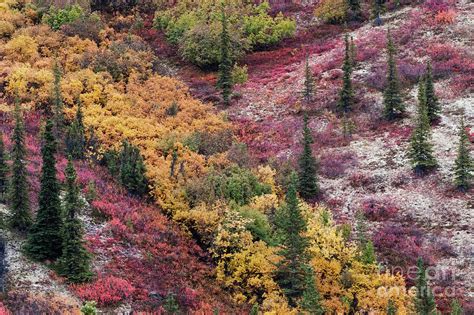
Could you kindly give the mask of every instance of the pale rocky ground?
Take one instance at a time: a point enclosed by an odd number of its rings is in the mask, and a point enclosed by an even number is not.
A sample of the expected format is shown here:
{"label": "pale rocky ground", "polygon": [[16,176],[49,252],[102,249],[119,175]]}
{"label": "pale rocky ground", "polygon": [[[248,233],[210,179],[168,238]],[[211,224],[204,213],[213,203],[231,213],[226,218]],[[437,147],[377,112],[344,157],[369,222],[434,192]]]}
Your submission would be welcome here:
{"label": "pale rocky ground", "polygon": [[[6,289],[9,291],[16,291],[27,292],[33,297],[43,297],[48,300],[59,300],[66,303],[71,306],[80,307],[82,303],[69,289],[66,284],[62,283],[46,265],[34,262],[24,256],[21,249],[25,241],[23,238],[5,229],[0,229],[0,235],[6,242],[4,262],[6,267],[6,271],[4,275]],[[98,234],[104,237],[107,237],[107,232],[103,232],[106,227],[106,223],[99,223],[93,220],[90,215],[90,208],[84,198],[82,198],[86,206],[79,218],[83,222],[85,235],[93,235]],[[102,314],[131,314],[131,307],[127,304],[121,304],[114,309],[105,311],[97,310]],[[107,257],[97,252],[93,261],[93,268],[97,270],[108,261]],[[0,204],[0,216],[4,218],[8,217],[9,211],[4,204]]]}
{"label": "pale rocky ground", "polygon": [[[21,249],[24,243],[23,239],[7,230],[1,230],[0,235],[6,240],[5,257],[6,273],[5,275],[7,291],[20,291],[27,292],[33,296],[38,295],[55,296],[68,301],[73,305],[79,305],[79,300],[72,295],[64,284],[60,283],[52,277],[52,273],[47,267],[42,264],[32,262],[23,255]],[[8,216],[8,210],[4,205],[0,205],[0,212],[3,218]]]}

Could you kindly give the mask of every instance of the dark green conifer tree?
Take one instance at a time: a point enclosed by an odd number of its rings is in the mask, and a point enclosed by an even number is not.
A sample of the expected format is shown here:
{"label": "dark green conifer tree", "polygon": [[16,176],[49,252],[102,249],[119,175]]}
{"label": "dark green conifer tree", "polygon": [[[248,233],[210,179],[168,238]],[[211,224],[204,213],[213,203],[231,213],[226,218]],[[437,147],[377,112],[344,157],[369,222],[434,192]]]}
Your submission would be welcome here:
{"label": "dark green conifer tree", "polygon": [[437,97],[435,93],[434,86],[432,71],[431,63],[428,61],[426,72],[424,77],[425,89],[424,87],[425,93],[426,103],[428,116],[430,123],[431,123],[438,119],[441,110],[439,102]]}
{"label": "dark green conifer tree", "polygon": [[313,269],[309,266],[307,269],[306,283],[306,287],[303,293],[302,299],[300,305],[301,309],[308,314],[315,315],[324,314],[324,309],[321,305],[321,298],[316,286],[315,281],[315,277]]}
{"label": "dark green conifer tree", "polygon": [[459,128],[459,141],[457,157],[455,161],[454,173],[455,177],[455,184],[458,189],[463,190],[468,190],[470,186],[470,182],[473,176],[471,172],[474,172],[474,163],[473,159],[470,154],[469,149],[469,140],[468,136],[464,122],[464,118],[462,116]]}
{"label": "dark green conifer tree", "polygon": [[424,77],[421,77],[418,86],[418,96],[417,94],[418,102],[418,106],[424,107],[428,106],[426,104],[426,92],[425,88],[426,86]]}
{"label": "dark green conifer tree", "polygon": [[351,36],[350,44],[350,48],[351,66],[351,70],[353,71],[357,64],[357,50],[353,37]]}
{"label": "dark green conifer tree", "polygon": [[76,183],[76,173],[70,156],[65,170],[66,180],[66,191],[64,212],[63,241],[62,254],[57,263],[57,269],[59,274],[67,278],[69,282],[78,283],[90,280],[92,276],[90,265],[90,255],[84,247],[83,240],[83,230],[81,222],[77,217],[77,213],[79,208],[79,190]]}
{"label": "dark green conifer tree", "polygon": [[432,292],[428,284],[426,276],[426,269],[424,265],[423,261],[420,257],[417,262],[418,273],[415,285],[416,287],[416,294],[414,303],[417,314],[424,315],[436,315],[436,305],[434,297]]}
{"label": "dark green conifer tree", "polygon": [[148,191],[148,186],[146,176],[146,170],[143,159],[138,148],[132,145],[125,140],[122,145],[122,149],[120,153],[119,160],[120,165],[119,172],[120,179],[121,183],[125,186],[130,193],[139,196],[145,195]]}
{"label": "dark green conifer tree", "polygon": [[299,158],[298,164],[299,166],[298,179],[299,177],[298,190],[301,197],[305,199],[310,199],[316,197],[319,192],[318,178],[317,173],[318,168],[316,159],[313,155],[311,145],[313,141],[311,130],[308,125],[308,117],[305,113],[304,119],[303,136],[303,150]]}
{"label": "dark green conifer tree", "polygon": [[405,106],[402,100],[400,91],[398,74],[395,57],[396,51],[391,34],[389,29],[387,36],[388,67],[387,81],[385,89],[383,94],[384,98],[383,102],[384,104],[384,115],[388,120],[392,120],[402,115],[405,110]]}
{"label": "dark green conifer tree", "polygon": [[388,303],[387,311],[386,314],[389,315],[397,315],[397,309],[395,304],[391,298]]}
{"label": "dark green conifer tree", "polygon": [[25,146],[25,133],[23,120],[17,99],[16,98],[15,113],[15,125],[12,137],[12,152],[11,150],[12,165],[9,198],[9,202],[11,210],[11,216],[9,219],[9,223],[10,227],[24,233],[30,228],[32,221],[29,204],[28,185],[26,165],[26,156],[27,154]]}
{"label": "dark green conifer tree", "polygon": [[222,3],[221,12],[221,20],[222,28],[220,42],[220,58],[219,69],[218,86],[221,90],[222,97],[225,105],[229,105],[230,101],[230,97],[232,92],[232,71],[233,63],[230,52],[231,46],[230,40],[230,36],[228,30],[228,19],[226,14],[224,5]]}
{"label": "dark green conifer tree", "polygon": [[[309,244],[308,240],[304,235],[307,229],[307,222],[301,211],[297,194],[297,188],[298,178],[294,171],[290,177],[290,182],[287,190],[286,199],[286,204],[279,209],[275,223],[277,227],[277,233],[280,238],[282,248],[279,253],[283,259],[277,264],[276,279],[286,296],[290,306],[295,307],[299,304],[305,293],[314,297],[314,293],[311,293],[312,289],[308,285],[308,277],[310,277],[309,266],[310,257],[307,251]],[[305,303],[309,303],[309,296],[308,296]]]}
{"label": "dark green conifer tree", "polygon": [[372,14],[373,18],[379,18],[381,14],[385,11],[385,0],[373,0],[372,7]]}
{"label": "dark green conifer tree", "polygon": [[61,90],[61,69],[59,63],[55,62],[53,69],[54,79],[53,91],[52,104],[52,113],[49,113],[52,115],[54,124],[54,132],[57,137],[61,134],[64,126],[63,100]]}
{"label": "dark green conifer tree", "polygon": [[311,68],[310,69],[309,63],[309,59],[306,55],[305,70],[304,87],[302,92],[303,98],[306,103],[310,103],[313,99],[314,95],[314,87],[315,89],[314,79]]}
{"label": "dark green conifer tree", "polygon": [[410,145],[408,154],[413,168],[416,173],[421,174],[437,167],[437,162],[433,154],[433,147],[430,141],[430,127],[426,107],[422,103],[418,103],[418,115],[415,128],[411,136]]}
{"label": "dark green conifer tree", "polygon": [[350,53],[350,46],[348,36],[346,33],[345,38],[345,55],[343,64],[342,68],[343,72],[343,83],[342,88],[339,94],[338,109],[342,112],[346,113],[350,111],[352,107],[354,100],[354,94],[352,86],[351,78],[352,68],[352,59]]}
{"label": "dark green conifer tree", "polygon": [[463,309],[461,305],[457,299],[454,299],[451,304],[451,310],[450,315],[462,315],[463,313]]}
{"label": "dark green conifer tree", "polygon": [[86,146],[85,127],[83,121],[83,116],[81,103],[79,100],[75,118],[75,119],[69,127],[66,133],[65,141],[67,153],[74,159],[83,159],[85,156]]}
{"label": "dark green conifer tree", "polygon": [[0,202],[5,202],[6,194],[8,190],[8,167],[6,163],[6,158],[7,160],[5,149],[3,138],[3,133],[0,132]]}
{"label": "dark green conifer tree", "polygon": [[53,132],[53,122],[48,118],[43,135],[42,157],[43,163],[41,172],[39,200],[39,207],[35,221],[30,231],[27,242],[25,246],[25,251],[32,259],[40,261],[57,259],[62,253],[62,245],[63,241],[62,228],[62,213],[60,201],[60,187],[56,175],[56,162],[55,155],[57,152],[57,147]]}
{"label": "dark green conifer tree", "polygon": [[349,8],[351,12],[352,17],[357,20],[360,19],[362,14],[360,0],[347,0]]}
{"label": "dark green conifer tree", "polygon": [[373,243],[367,236],[367,225],[365,215],[361,212],[356,213],[356,239],[359,247],[360,255],[358,258],[361,262],[368,265],[376,262],[375,249]]}

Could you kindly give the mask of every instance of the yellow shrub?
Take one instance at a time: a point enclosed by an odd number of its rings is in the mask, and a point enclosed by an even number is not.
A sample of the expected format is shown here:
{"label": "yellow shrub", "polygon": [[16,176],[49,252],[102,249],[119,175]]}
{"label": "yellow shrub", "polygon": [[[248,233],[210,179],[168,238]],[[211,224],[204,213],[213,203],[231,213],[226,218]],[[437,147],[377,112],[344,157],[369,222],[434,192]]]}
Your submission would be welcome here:
{"label": "yellow shrub", "polygon": [[350,301],[357,297],[360,308],[368,312],[383,313],[386,309],[389,299],[392,299],[399,309],[400,314],[404,314],[411,304],[410,297],[401,289],[398,294],[381,295],[380,290],[387,288],[404,288],[405,284],[403,279],[400,275],[381,274],[377,265],[373,264],[364,264],[358,261],[359,251],[354,243],[345,241],[341,231],[337,229],[328,210],[321,208],[311,208],[306,205],[305,209],[309,218],[308,227],[308,236],[311,242],[310,251],[313,258],[311,262],[316,274],[316,284],[321,295],[325,297],[322,303],[329,313],[345,313],[349,312],[349,305],[343,301]]}
{"label": "yellow shrub", "polygon": [[11,72],[7,77],[7,92],[11,95],[18,95],[22,100],[27,101],[33,100],[39,105],[47,103],[51,97],[53,82],[53,75],[51,71],[52,70],[32,68],[29,64],[16,64],[13,68]]}
{"label": "yellow shrub", "polygon": [[315,15],[326,22],[333,23],[341,23],[345,21],[347,17],[348,5],[346,0],[322,0],[318,5],[315,11]]}
{"label": "yellow shrub", "polygon": [[0,38],[4,37],[8,37],[12,35],[15,30],[15,26],[10,22],[2,20],[0,20]]}
{"label": "yellow shrub", "polygon": [[27,35],[19,35],[10,40],[5,46],[5,51],[7,55],[7,58],[15,61],[24,62],[31,62],[38,57],[38,46],[35,40],[31,37]]}

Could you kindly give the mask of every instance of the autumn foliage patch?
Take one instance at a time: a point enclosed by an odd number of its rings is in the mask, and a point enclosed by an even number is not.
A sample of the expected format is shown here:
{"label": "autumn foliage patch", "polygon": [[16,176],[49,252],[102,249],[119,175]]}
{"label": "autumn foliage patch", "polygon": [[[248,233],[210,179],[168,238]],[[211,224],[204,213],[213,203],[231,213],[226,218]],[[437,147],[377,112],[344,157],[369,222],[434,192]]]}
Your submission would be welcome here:
{"label": "autumn foliage patch", "polygon": [[126,280],[113,276],[100,277],[91,284],[78,285],[73,287],[76,293],[81,299],[88,301],[96,301],[101,306],[110,306],[116,304],[129,298],[133,295],[135,288]]}

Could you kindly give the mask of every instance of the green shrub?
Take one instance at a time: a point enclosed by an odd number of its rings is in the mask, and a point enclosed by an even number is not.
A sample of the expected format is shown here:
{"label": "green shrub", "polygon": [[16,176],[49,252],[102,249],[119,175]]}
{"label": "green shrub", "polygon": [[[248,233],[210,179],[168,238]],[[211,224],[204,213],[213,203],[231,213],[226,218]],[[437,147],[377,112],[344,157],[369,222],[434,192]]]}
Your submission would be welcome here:
{"label": "green shrub", "polygon": [[296,25],[294,21],[285,17],[280,13],[274,18],[268,14],[270,7],[267,2],[264,2],[255,8],[255,14],[253,15],[244,16],[244,33],[253,48],[263,48],[276,44],[280,41],[285,38],[291,37],[294,33],[296,29]]}
{"label": "green shrub", "polygon": [[248,204],[254,196],[257,196],[271,192],[271,187],[265,184],[260,183],[255,175],[250,170],[236,167],[222,171],[215,171],[211,172],[204,178],[196,179],[189,182],[185,190],[187,199],[190,205],[194,206],[202,202],[209,204],[213,204],[218,200],[226,200],[240,206]]}
{"label": "green shrub", "polygon": [[234,64],[234,66],[232,70],[232,83],[233,85],[237,84],[241,84],[245,83],[248,79],[248,69],[246,65],[242,66],[238,66],[237,64]]}
{"label": "green shrub", "polygon": [[347,18],[348,8],[348,4],[346,0],[322,0],[318,5],[315,11],[315,15],[319,18],[323,20],[328,23],[343,23]]}
{"label": "green shrub", "polygon": [[73,5],[63,9],[59,9],[53,6],[51,6],[47,13],[43,14],[43,22],[47,24],[54,30],[59,30],[62,25],[75,21],[84,16],[84,12],[81,6],[77,5]]}
{"label": "green shrub", "polygon": [[[181,56],[185,59],[202,68],[214,68],[218,65],[220,57],[219,45],[221,28],[220,17],[220,2],[216,1],[184,2],[165,10],[160,10],[155,13],[154,26],[164,32],[169,42],[178,46]],[[270,6],[266,1],[259,5],[254,5],[244,0],[237,0],[229,3],[226,7],[232,46],[231,53],[232,60],[237,60],[247,51],[263,48],[273,45],[285,38],[292,36],[297,26],[294,21],[279,14],[275,17],[269,16]]]}
{"label": "green shrub", "polygon": [[227,178],[224,189],[224,195],[227,200],[233,201],[239,205],[244,205],[249,203],[252,197],[261,195],[267,193],[271,193],[271,188],[267,185],[260,183],[254,174],[252,174],[250,170],[238,168],[235,168]]}
{"label": "green shrub", "polygon": [[[214,68],[219,64],[220,56],[220,45],[218,45],[220,38],[220,26],[216,24],[201,23],[186,31],[181,38],[179,45],[179,52],[184,59],[202,68]],[[231,59],[236,60],[243,56],[248,47],[247,41],[242,36],[241,32],[237,29],[229,30],[231,41]]]}
{"label": "green shrub", "polygon": [[84,304],[81,308],[81,314],[86,315],[96,315],[97,313],[96,302],[94,301],[88,301],[84,303]]}
{"label": "green shrub", "polygon": [[238,211],[243,218],[250,219],[250,223],[247,224],[246,227],[252,234],[255,240],[261,240],[265,242],[270,245],[274,245],[272,238],[272,230],[267,216],[261,212],[247,206],[245,206],[238,209]]}

